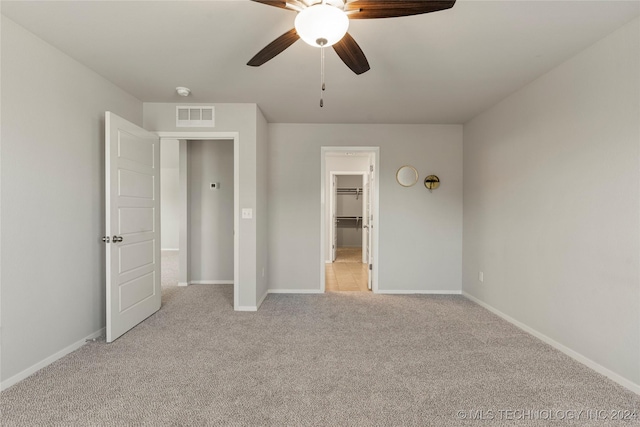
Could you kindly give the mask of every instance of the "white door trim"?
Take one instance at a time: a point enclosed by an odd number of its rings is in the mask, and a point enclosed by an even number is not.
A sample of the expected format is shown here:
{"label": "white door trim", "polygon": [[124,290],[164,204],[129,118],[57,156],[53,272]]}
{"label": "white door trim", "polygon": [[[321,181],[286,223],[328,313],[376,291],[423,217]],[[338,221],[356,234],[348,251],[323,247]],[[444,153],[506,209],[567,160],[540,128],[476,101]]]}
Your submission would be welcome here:
{"label": "white door trim", "polygon": [[239,291],[240,281],[239,267],[240,241],[239,237],[240,223],[239,219],[240,211],[240,171],[239,162],[240,158],[239,149],[239,132],[198,132],[180,131],[178,132],[155,132],[161,139],[161,145],[163,139],[192,140],[233,140],[234,148],[234,276],[233,280],[234,292],[234,310],[239,310]]}
{"label": "white door trim", "polygon": [[[373,254],[374,263],[372,272],[373,276],[373,283],[372,292],[378,293],[378,265],[380,264],[378,239],[379,233],[379,181],[378,177],[380,158],[380,148],[368,146],[358,147],[332,146],[321,146],[321,189],[320,193],[321,201],[321,218],[320,231],[321,235],[320,254],[320,292],[325,293],[325,266],[327,241],[326,230],[326,207],[327,203],[326,196],[326,181],[328,176],[326,169],[326,158],[328,153],[333,152],[361,152],[372,153],[374,156],[374,173],[376,177],[372,191],[374,195],[374,200],[371,207],[373,218],[372,224]],[[361,174],[361,172],[342,172],[336,174]]]}

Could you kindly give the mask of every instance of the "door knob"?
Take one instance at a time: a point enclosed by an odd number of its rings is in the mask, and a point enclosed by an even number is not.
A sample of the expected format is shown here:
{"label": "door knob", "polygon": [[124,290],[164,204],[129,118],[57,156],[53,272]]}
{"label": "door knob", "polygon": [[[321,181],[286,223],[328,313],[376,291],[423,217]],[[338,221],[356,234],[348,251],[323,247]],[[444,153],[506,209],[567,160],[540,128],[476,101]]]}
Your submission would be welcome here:
{"label": "door knob", "polygon": [[123,237],[121,236],[114,235],[112,241],[115,243],[121,242],[123,241]]}

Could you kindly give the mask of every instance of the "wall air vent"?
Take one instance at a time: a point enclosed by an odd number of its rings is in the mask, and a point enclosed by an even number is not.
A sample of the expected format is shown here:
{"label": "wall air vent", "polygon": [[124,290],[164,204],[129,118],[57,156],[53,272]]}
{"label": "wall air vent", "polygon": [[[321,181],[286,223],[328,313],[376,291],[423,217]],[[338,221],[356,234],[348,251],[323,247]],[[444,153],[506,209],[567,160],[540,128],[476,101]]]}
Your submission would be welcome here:
{"label": "wall air vent", "polygon": [[176,109],[176,127],[215,127],[214,116],[214,106],[178,106]]}

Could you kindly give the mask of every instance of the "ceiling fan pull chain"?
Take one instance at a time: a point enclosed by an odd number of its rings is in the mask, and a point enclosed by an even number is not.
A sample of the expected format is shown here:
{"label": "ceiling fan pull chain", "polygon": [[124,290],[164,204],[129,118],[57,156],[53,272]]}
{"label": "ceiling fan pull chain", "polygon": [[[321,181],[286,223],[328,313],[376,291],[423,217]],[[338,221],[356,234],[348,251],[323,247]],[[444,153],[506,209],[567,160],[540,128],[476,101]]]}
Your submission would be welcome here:
{"label": "ceiling fan pull chain", "polygon": [[320,48],[321,54],[321,93],[320,106],[322,109],[324,102],[323,104],[323,99],[325,88],[326,88],[325,83],[325,73],[324,75],[325,65],[324,44],[322,44]]}

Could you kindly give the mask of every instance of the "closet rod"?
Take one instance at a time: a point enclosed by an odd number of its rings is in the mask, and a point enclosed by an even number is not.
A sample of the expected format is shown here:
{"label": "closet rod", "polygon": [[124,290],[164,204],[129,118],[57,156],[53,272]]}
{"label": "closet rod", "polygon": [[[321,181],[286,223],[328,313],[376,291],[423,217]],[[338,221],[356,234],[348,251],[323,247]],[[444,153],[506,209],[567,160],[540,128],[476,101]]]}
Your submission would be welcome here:
{"label": "closet rod", "polygon": [[361,193],[362,195],[362,188],[355,188],[351,187],[353,188],[337,188],[337,194],[355,194],[356,196],[356,201]]}

